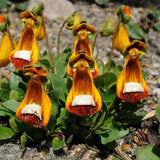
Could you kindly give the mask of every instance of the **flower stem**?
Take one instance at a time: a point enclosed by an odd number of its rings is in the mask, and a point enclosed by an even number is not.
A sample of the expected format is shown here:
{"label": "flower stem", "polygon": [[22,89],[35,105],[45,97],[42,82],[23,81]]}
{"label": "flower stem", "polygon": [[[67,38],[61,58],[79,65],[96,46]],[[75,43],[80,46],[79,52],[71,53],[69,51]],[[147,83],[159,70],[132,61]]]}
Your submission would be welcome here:
{"label": "flower stem", "polygon": [[60,37],[62,30],[64,26],[67,21],[68,20],[65,20],[62,25],[60,29],[58,34],[57,45],[58,59],[60,55],[59,44],[60,46]]}
{"label": "flower stem", "polygon": [[95,60],[98,62],[102,62],[101,63],[103,67],[103,75],[105,72],[105,65],[103,61],[104,60],[99,59]]}
{"label": "flower stem", "polygon": [[54,68],[54,63],[53,59],[50,48],[48,40],[48,36],[46,31],[46,27],[44,21],[44,19],[43,12],[41,13],[42,21],[42,22],[44,29],[46,41],[47,46],[48,50],[49,58],[52,68]]}
{"label": "flower stem", "polygon": [[100,30],[98,30],[96,34],[93,42],[92,51],[94,51],[95,43],[96,45],[96,40],[98,36],[98,35],[100,32]]}
{"label": "flower stem", "polygon": [[7,26],[7,31],[11,44],[13,49],[15,49],[15,48],[12,36],[11,35],[9,28]]}
{"label": "flower stem", "polygon": [[115,38],[119,29],[119,26],[121,21],[119,20],[118,19],[118,23],[117,23],[115,31],[113,37],[112,41],[112,45],[110,55],[107,69],[106,73],[108,73],[110,69],[112,59],[114,47],[114,44],[113,46]]}

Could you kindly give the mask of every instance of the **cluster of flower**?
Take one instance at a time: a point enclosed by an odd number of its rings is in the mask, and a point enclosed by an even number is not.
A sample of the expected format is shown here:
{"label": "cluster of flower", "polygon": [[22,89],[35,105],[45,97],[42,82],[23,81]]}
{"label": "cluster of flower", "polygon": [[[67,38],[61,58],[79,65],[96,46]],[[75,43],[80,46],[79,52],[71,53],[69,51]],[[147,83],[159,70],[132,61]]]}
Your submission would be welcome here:
{"label": "cluster of flower", "polygon": [[[27,92],[25,97],[18,108],[17,107],[16,115],[19,119],[36,127],[43,127],[47,125],[49,121],[52,110],[52,105],[49,97],[45,91],[43,84],[41,81],[40,77],[44,77],[48,74],[44,70],[31,66],[39,61],[39,50],[37,41],[43,39],[45,35],[45,27],[41,15],[43,6],[32,8],[32,11],[26,11],[21,13],[22,23],[24,26],[19,42],[17,45],[9,33],[9,21],[7,17],[0,15],[0,28],[4,33],[1,40],[0,51],[0,67],[4,67],[10,62],[19,70],[23,70],[25,74],[30,75],[30,79],[28,83]],[[92,48],[90,44],[89,37],[95,33],[95,29],[84,21],[79,13],[74,12],[67,20],[66,28],[72,30],[73,34],[76,38],[73,51],[69,59],[67,67],[67,74],[73,78],[73,83],[66,100],[66,109],[70,112],[78,115],[79,116],[89,116],[98,112],[99,112],[102,106],[102,99],[94,83],[94,78],[99,77],[99,70],[98,65],[92,54]],[[141,67],[139,59],[139,55],[143,54],[147,46],[142,42],[137,40],[130,43],[130,41],[125,24],[128,23],[132,15],[128,6],[122,6],[117,10],[118,22],[115,26],[110,20],[105,21],[105,24],[102,25],[101,32],[101,36],[108,36],[113,35],[112,45],[114,49],[118,50],[122,54],[127,57],[123,69],[118,78],[117,83],[117,96],[120,98],[132,103],[148,96],[149,92],[148,88],[143,78],[141,71]]]}

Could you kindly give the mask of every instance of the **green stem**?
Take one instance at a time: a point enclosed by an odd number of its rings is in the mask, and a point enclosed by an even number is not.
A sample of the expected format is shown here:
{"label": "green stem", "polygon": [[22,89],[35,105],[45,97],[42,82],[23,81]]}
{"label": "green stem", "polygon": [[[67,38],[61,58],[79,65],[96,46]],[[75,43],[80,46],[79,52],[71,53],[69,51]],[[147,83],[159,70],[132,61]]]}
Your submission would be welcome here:
{"label": "green stem", "polygon": [[114,44],[113,46],[115,38],[119,29],[119,26],[121,21],[119,20],[118,19],[118,23],[117,23],[115,31],[113,37],[112,41],[112,45],[110,55],[107,69],[106,73],[108,73],[110,69],[112,59],[114,47]]}
{"label": "green stem", "polygon": [[100,30],[98,30],[96,34],[93,42],[92,51],[94,51],[95,43],[96,45],[96,40],[98,36],[98,35],[100,32]]}
{"label": "green stem", "polygon": [[41,13],[42,21],[42,22],[44,29],[46,41],[47,46],[48,50],[49,58],[52,68],[54,68],[54,63],[53,59],[49,45],[47,32],[46,31],[46,26],[45,26],[43,13]]}
{"label": "green stem", "polygon": [[60,55],[59,44],[60,46],[60,37],[62,30],[64,26],[67,21],[68,20],[65,20],[62,25],[60,29],[58,34],[57,45],[58,59]]}
{"label": "green stem", "polygon": [[105,72],[105,66],[104,62],[100,59],[95,60],[98,62],[98,61],[102,63],[103,69],[103,75]]}

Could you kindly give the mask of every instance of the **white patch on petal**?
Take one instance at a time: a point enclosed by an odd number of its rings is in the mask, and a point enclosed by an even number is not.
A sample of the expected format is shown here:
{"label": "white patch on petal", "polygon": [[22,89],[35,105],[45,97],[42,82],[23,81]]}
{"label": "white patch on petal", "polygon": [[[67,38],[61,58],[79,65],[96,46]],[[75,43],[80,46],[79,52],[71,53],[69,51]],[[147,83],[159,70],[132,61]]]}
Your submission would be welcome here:
{"label": "white patch on petal", "polygon": [[21,114],[31,114],[35,115],[40,118],[40,121],[42,119],[41,114],[41,106],[36,104],[30,104],[26,105],[21,111]]}
{"label": "white patch on petal", "polygon": [[129,83],[125,83],[125,86],[123,90],[123,93],[138,92],[144,92],[144,88],[143,87],[140,83],[132,82],[127,82]]}
{"label": "white patch on petal", "polygon": [[15,51],[14,58],[24,59],[23,60],[31,61],[31,52],[27,50],[20,50],[16,52]]}
{"label": "white patch on petal", "polygon": [[75,97],[72,103],[72,106],[81,105],[90,105],[95,106],[95,103],[91,95],[79,95]]}

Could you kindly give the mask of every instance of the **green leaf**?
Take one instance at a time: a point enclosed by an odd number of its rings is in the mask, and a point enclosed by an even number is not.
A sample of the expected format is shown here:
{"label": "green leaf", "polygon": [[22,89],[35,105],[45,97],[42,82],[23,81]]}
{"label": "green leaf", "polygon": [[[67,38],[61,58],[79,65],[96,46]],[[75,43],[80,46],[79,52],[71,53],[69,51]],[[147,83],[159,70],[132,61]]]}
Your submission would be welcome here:
{"label": "green leaf", "polygon": [[122,123],[129,124],[137,124],[138,123],[144,118],[145,114],[144,113],[140,113],[138,114],[133,114],[129,115],[128,113],[127,120],[126,118],[123,122],[122,120]]}
{"label": "green leaf", "polygon": [[155,20],[160,16],[160,12],[159,14],[156,9],[152,7],[149,7],[149,10],[153,13],[149,13],[148,16],[151,20]]}
{"label": "green leaf", "polygon": [[12,138],[15,134],[12,130],[11,128],[5,127],[0,127],[0,140],[4,140]]}
{"label": "green leaf", "polygon": [[160,31],[160,24],[156,23],[154,24],[154,28],[158,31]]}
{"label": "green leaf", "polygon": [[142,29],[136,24],[131,24],[130,23],[126,24],[126,25],[129,36],[130,37],[134,40],[144,40],[146,38],[144,33]]}
{"label": "green leaf", "polygon": [[104,121],[106,117],[104,116],[106,116],[106,112],[104,112],[101,116],[96,124],[93,129],[94,130],[95,130],[99,127],[101,126]]}
{"label": "green leaf", "polygon": [[0,0],[0,9],[5,8],[6,8],[11,5],[11,1],[9,0]]}
{"label": "green leaf", "polygon": [[66,87],[65,79],[63,79],[58,75],[56,75],[52,74],[51,76],[51,80],[53,88],[53,93],[56,97],[60,99],[64,102],[65,102],[67,94],[68,94],[68,91]]}
{"label": "green leaf", "polygon": [[103,123],[101,127],[101,128],[105,128],[111,123],[114,118],[113,116],[109,117],[103,122]]}
{"label": "green leaf", "polygon": [[90,126],[93,124],[92,119],[91,121],[90,117],[82,117],[81,120],[80,124],[83,126],[89,127]]}
{"label": "green leaf", "polygon": [[5,107],[0,105],[0,116],[11,116],[13,113]]}
{"label": "green leaf", "polygon": [[27,9],[29,2],[25,1],[27,2],[19,3],[15,3],[15,9],[19,11],[25,11]]}
{"label": "green leaf", "polygon": [[[109,89],[110,90],[106,93],[106,97],[105,101],[108,105],[113,102],[117,95],[116,92],[116,88],[114,85],[113,87]],[[108,108],[109,108],[109,107],[108,106]]]}
{"label": "green leaf", "polygon": [[21,143],[20,148],[23,149],[26,145],[28,139],[28,135],[24,132],[20,139],[21,139]]}
{"label": "green leaf", "polygon": [[108,2],[110,1],[108,0],[95,0],[95,2],[99,5],[103,5]]}
{"label": "green leaf", "polygon": [[14,112],[16,112],[17,109],[20,104],[20,102],[16,102],[18,101],[12,99],[12,100],[7,101],[3,103],[4,106],[10,110]]}
{"label": "green leaf", "polygon": [[18,92],[19,87],[19,83],[22,82],[23,82],[21,77],[20,76],[15,74],[16,73],[12,73],[10,81],[10,86],[11,90],[14,90]]}
{"label": "green leaf", "polygon": [[39,61],[42,65],[48,69],[51,67],[50,63],[48,59],[40,59]]}
{"label": "green leaf", "polygon": [[11,99],[18,100],[19,100],[19,95],[17,91],[13,90],[11,90],[9,97],[10,101]]}
{"label": "green leaf", "polygon": [[52,146],[54,151],[61,149],[65,144],[64,140],[59,140],[55,138],[54,138],[52,142]]}
{"label": "green leaf", "polygon": [[6,101],[9,100],[10,88],[10,87],[9,83],[4,82],[1,84],[0,91],[0,98],[2,101]]}
{"label": "green leaf", "polygon": [[72,142],[73,138],[73,134],[71,134],[67,140],[66,143],[68,144]]}
{"label": "green leaf", "polygon": [[156,109],[156,115],[159,122],[160,122],[160,104],[159,104]]}
{"label": "green leaf", "polygon": [[116,85],[117,77],[114,73],[110,72],[109,72],[105,78],[104,81],[106,88],[110,89],[112,86]]}
{"label": "green leaf", "polygon": [[19,131],[18,126],[16,122],[15,118],[10,118],[9,121],[10,126],[13,130],[14,132],[18,133]]}
{"label": "green leaf", "polygon": [[105,134],[102,134],[101,137],[101,142],[102,144],[106,144],[113,141],[114,140],[118,139],[122,137],[123,137],[129,133],[129,130],[126,128],[121,128],[123,127],[119,128],[118,128],[112,125],[111,125],[108,127],[106,128],[109,129],[109,132]]}
{"label": "green leaf", "polygon": [[159,160],[160,158],[160,148],[156,146],[148,145],[146,146],[145,146],[141,148],[136,149],[135,153],[137,156],[137,160]]}

